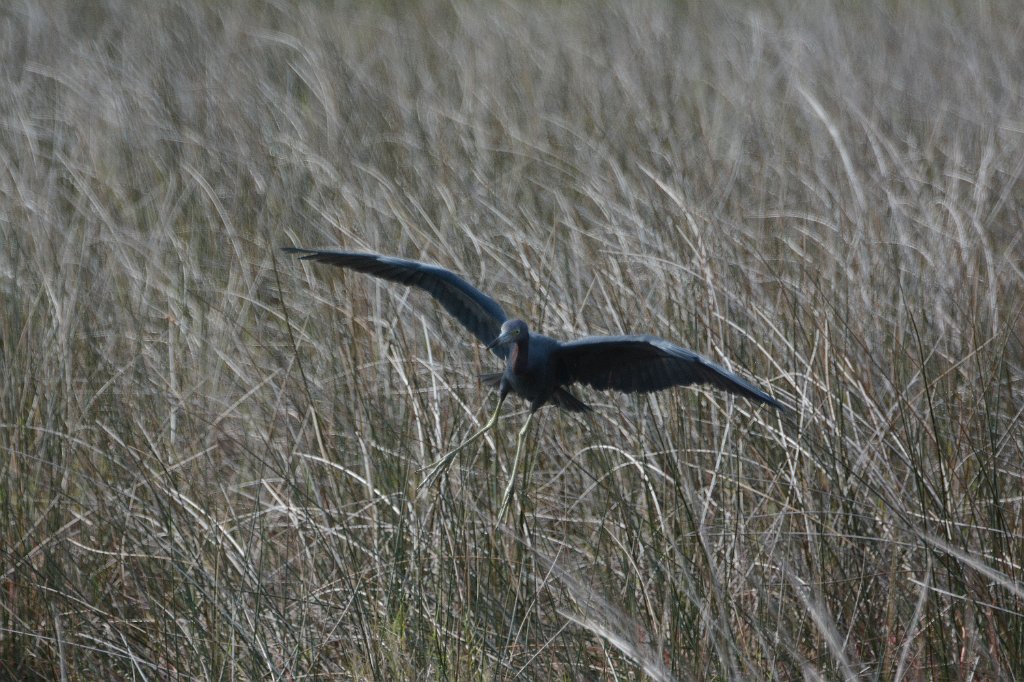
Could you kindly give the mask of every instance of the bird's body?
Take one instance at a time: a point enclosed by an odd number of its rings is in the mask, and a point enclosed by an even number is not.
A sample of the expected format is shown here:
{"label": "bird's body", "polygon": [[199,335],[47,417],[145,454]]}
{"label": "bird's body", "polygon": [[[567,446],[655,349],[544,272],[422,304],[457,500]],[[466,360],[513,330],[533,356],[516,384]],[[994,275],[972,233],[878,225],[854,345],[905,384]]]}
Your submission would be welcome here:
{"label": "bird's body", "polygon": [[[294,248],[285,248],[285,252],[302,254],[302,258],[344,267],[426,291],[505,363],[503,372],[483,375],[483,381],[498,388],[499,400],[497,408],[485,427],[437,463],[427,481],[433,480],[457,452],[495,425],[503,401],[510,393],[530,402],[530,416],[543,405],[551,403],[568,411],[585,412],[591,409],[568,390],[576,382],[600,390],[616,390],[629,393],[656,391],[675,386],[703,383],[785,410],[783,405],[745,380],[696,353],[656,336],[615,336],[589,337],[566,343],[531,331],[523,320],[509,318],[498,303],[457,275],[440,267],[415,261],[374,254]],[[527,426],[529,417],[517,443],[517,461]]]}
{"label": "bird's body", "polygon": [[499,393],[503,390],[513,393],[529,402],[532,411],[552,401],[561,407],[575,411],[584,411],[564,406],[564,402],[553,400],[553,394],[559,391],[569,392],[564,387],[569,383],[560,368],[552,363],[561,345],[556,339],[540,334],[529,334],[521,341],[513,344],[499,387]]}
{"label": "bird's body", "polygon": [[484,375],[485,382],[497,385],[500,395],[514,394],[530,403],[531,411],[535,411],[545,404],[551,403],[563,409],[580,412],[589,411],[589,407],[580,401],[567,388],[572,383],[557,354],[564,344],[543,334],[531,333],[522,321],[514,320],[509,324],[521,324],[521,336],[512,342],[504,371],[493,375]]}

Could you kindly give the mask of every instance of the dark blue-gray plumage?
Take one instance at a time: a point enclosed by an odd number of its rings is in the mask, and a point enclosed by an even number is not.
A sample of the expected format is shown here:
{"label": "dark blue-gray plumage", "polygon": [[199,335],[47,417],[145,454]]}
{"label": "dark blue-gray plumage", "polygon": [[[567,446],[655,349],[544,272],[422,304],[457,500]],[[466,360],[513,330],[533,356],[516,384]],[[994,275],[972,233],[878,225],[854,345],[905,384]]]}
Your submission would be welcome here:
{"label": "dark blue-gray plumage", "polygon": [[[455,274],[440,267],[416,261],[380,255],[329,250],[315,250],[289,247],[283,249],[286,253],[303,254],[300,258],[346,268],[408,286],[418,287],[428,292],[454,317],[485,345],[498,337],[502,323],[509,318],[498,303]],[[495,348],[494,353],[503,359],[507,354],[507,348]]]}
{"label": "dark blue-gray plumage", "polygon": [[[423,485],[429,484],[447,467],[456,453],[495,425],[504,400],[510,392],[530,402],[530,413],[517,441],[517,463],[526,430],[535,411],[550,402],[563,409],[580,412],[591,410],[567,389],[577,382],[601,390],[609,389],[630,393],[658,391],[674,386],[708,384],[732,393],[785,410],[785,406],[745,380],[696,353],[655,336],[621,336],[589,337],[567,343],[530,331],[525,321],[509,318],[499,304],[457,275],[440,267],[415,261],[374,254],[285,247],[286,253],[301,254],[302,259],[339,266],[426,291],[494,353],[506,361],[504,372],[483,375],[483,382],[498,387],[499,399],[497,409],[484,427],[434,465]],[[502,509],[511,493],[510,483]]]}

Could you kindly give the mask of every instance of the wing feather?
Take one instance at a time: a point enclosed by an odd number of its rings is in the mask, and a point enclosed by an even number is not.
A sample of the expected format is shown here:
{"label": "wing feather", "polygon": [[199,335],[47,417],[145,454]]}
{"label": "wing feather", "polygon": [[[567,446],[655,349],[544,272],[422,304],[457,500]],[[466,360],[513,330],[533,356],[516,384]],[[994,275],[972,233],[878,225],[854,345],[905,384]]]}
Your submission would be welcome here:
{"label": "wing feather", "polygon": [[[508,319],[506,313],[496,301],[471,285],[456,274],[441,267],[416,261],[375,254],[298,248],[283,248],[286,253],[303,254],[302,259],[343,267],[408,286],[420,288],[433,296],[447,312],[462,324],[483,344],[491,343],[499,334],[502,323]],[[508,355],[508,346],[491,349],[495,354],[503,358]]]}
{"label": "wing feather", "polygon": [[578,382],[600,390],[616,390],[628,393],[651,392],[677,386],[696,384],[707,384],[783,410],[784,405],[740,377],[696,353],[655,336],[611,336],[586,338],[560,345],[557,354],[566,383]]}

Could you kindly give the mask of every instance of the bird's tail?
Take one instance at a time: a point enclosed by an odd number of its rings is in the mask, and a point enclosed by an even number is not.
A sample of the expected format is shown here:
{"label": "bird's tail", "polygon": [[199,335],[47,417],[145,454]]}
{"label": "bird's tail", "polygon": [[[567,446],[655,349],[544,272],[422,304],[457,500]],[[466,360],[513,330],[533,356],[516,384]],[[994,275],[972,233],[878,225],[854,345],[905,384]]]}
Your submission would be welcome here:
{"label": "bird's tail", "polygon": [[551,397],[551,401],[561,408],[573,412],[590,412],[592,408],[578,399],[567,390],[563,388],[558,388]]}
{"label": "bird's tail", "polygon": [[503,373],[501,372],[493,372],[491,373],[484,373],[479,376],[480,381],[485,385],[495,387],[499,386]]}

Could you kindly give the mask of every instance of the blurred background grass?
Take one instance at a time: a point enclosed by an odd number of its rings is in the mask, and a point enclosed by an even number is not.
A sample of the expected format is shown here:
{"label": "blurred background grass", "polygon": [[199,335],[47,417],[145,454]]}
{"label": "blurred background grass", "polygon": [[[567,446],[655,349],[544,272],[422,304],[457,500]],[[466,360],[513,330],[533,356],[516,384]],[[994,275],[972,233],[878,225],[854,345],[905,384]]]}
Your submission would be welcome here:
{"label": "blurred background grass", "polygon": [[[1017,2],[921,2],[356,3],[51,1],[7,3],[0,13],[0,675],[10,679],[588,678],[721,679],[1015,679],[1024,671],[1022,333],[1024,123],[1022,21]],[[378,251],[442,264],[491,293],[511,312],[552,336],[655,332],[727,364],[797,408],[789,419],[712,391],[680,389],[642,398],[587,392],[594,416],[542,411],[529,441],[533,478],[512,519],[498,524],[496,510],[522,412],[511,408],[496,434],[462,455],[441,487],[416,496],[417,472],[485,420],[494,400],[475,378],[497,363],[425,295],[327,268],[303,266],[277,252],[291,244]]]}

